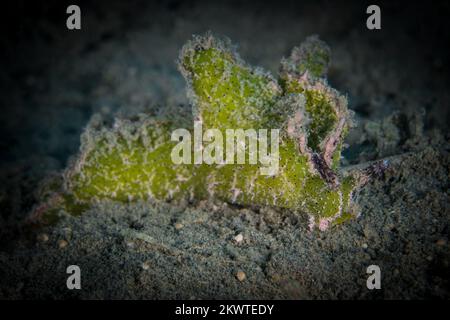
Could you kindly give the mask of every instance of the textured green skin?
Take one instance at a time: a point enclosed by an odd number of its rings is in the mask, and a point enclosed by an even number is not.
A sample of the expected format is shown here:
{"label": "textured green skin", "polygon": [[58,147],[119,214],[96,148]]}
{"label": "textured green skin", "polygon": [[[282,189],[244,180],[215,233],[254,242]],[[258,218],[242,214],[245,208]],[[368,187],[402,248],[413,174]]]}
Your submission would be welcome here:
{"label": "textured green skin", "polygon": [[[330,133],[338,118],[332,99],[319,88],[312,89],[315,79],[299,80],[298,70],[281,72],[279,81],[274,80],[271,76],[254,69],[242,62],[229,43],[220,41],[208,34],[202,37],[196,37],[183,48],[180,54],[179,67],[188,84],[188,94],[193,106],[194,118],[203,122],[204,129],[217,128],[223,132],[227,129],[269,128],[281,128],[279,152],[280,158],[278,174],[272,176],[260,175],[260,164],[246,164],[214,165],[174,164],[171,159],[171,150],[177,143],[170,140],[171,131],[180,127],[180,123],[170,121],[145,118],[139,121],[122,123],[111,129],[88,130],[84,134],[84,140],[79,157],[65,172],[64,195],[72,201],[66,201],[65,209],[70,211],[103,199],[110,199],[125,202],[140,199],[197,199],[216,198],[229,202],[244,205],[266,205],[306,212],[310,217],[311,223],[319,223],[323,220],[340,221],[350,213],[351,195],[357,184],[352,177],[343,178],[338,184],[331,184],[323,179],[313,167],[311,160],[311,152],[321,153],[321,141]],[[281,102],[285,96],[303,94],[307,100],[303,111],[310,120],[303,124],[308,136],[307,152],[300,152],[297,138],[287,134],[286,125],[294,111]],[[314,76],[321,76],[326,66],[319,64],[328,61],[328,57],[314,59],[308,58],[298,67],[307,70],[307,62]],[[333,155],[333,169],[338,167],[343,138],[348,128],[347,124]],[[297,63],[292,58],[284,63]]]}
{"label": "textured green skin", "polygon": [[347,200],[350,189],[342,187],[336,189],[329,187],[323,179],[309,172],[306,157],[299,154],[295,142],[288,139],[280,141],[280,167],[277,176],[266,176],[259,173],[259,165],[226,165],[220,167],[216,165],[174,165],[170,157],[171,151],[176,143],[169,140],[171,126],[167,123],[145,128],[163,136],[168,137],[167,141],[156,144],[150,148],[139,139],[130,143],[119,142],[112,148],[105,142],[101,142],[104,138],[97,137],[99,142],[86,158],[81,171],[71,172],[69,188],[71,192],[79,202],[84,203],[102,199],[111,199],[122,201],[151,198],[164,200],[186,198],[200,199],[214,197],[227,201],[247,205],[267,205],[305,211],[318,218],[335,216],[339,210],[341,198],[343,203]]}

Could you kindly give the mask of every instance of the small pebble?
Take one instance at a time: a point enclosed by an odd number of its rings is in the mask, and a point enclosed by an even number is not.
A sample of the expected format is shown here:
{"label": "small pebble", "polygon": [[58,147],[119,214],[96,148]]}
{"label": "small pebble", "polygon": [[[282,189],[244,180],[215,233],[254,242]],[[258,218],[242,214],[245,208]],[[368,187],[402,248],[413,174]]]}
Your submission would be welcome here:
{"label": "small pebble", "polygon": [[444,246],[446,244],[446,240],[444,239],[440,239],[435,243],[439,246]]}
{"label": "small pebble", "polygon": [[246,274],[242,271],[238,271],[236,275],[236,278],[240,281],[242,282],[243,281],[246,279]]}
{"label": "small pebble", "polygon": [[240,243],[243,241],[243,236],[242,234],[238,234],[238,235],[234,237],[234,241],[239,244]]}
{"label": "small pebble", "polygon": [[45,233],[42,233],[37,236],[37,240],[41,242],[47,242],[49,240],[49,236]]}
{"label": "small pebble", "polygon": [[146,262],[143,262],[141,266],[143,268],[141,269],[147,270],[151,267],[150,266],[149,262],[145,261]]}
{"label": "small pebble", "polygon": [[430,256],[428,256],[425,258],[429,261],[432,261],[434,259]]}
{"label": "small pebble", "polygon": [[275,273],[271,275],[271,278],[272,282],[280,282],[281,280],[281,276],[277,273]]}
{"label": "small pebble", "polygon": [[362,246],[363,249],[367,249],[368,247],[367,243],[363,243]]}
{"label": "small pebble", "polygon": [[61,249],[65,248],[68,244],[69,243],[65,240],[61,240],[63,239],[59,240],[58,241],[58,245],[60,249]]}
{"label": "small pebble", "polygon": [[174,227],[175,227],[176,230],[179,230],[183,228],[184,227],[183,224],[179,223],[175,223]]}

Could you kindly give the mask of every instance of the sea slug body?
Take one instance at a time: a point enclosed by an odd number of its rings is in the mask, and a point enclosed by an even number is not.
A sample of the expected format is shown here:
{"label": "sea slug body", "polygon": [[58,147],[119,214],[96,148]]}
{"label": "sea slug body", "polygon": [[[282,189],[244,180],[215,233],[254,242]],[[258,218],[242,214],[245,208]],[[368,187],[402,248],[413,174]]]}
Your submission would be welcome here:
{"label": "sea slug body", "polygon": [[[209,32],[202,36],[194,36],[180,51],[178,66],[187,83],[187,94],[193,109],[192,118],[179,121],[176,117],[164,119],[141,115],[137,120],[118,119],[112,127],[89,124],[83,135],[79,154],[64,172],[61,187],[53,193],[40,213],[63,209],[69,212],[79,212],[93,203],[107,199],[125,202],[150,199],[158,200],[203,199],[215,198],[228,202],[243,205],[273,206],[306,213],[309,217],[310,227],[323,230],[356,214],[353,203],[353,196],[367,178],[362,171],[343,174],[339,167],[344,138],[353,124],[352,113],[347,107],[347,98],[330,87],[325,79],[330,59],[330,51],[327,45],[315,36],[310,37],[287,58],[282,60],[278,79],[261,69],[250,66],[241,59],[229,39],[218,39]],[[227,163],[218,142],[194,132],[194,122],[202,126],[201,133],[213,130],[226,136],[227,130],[235,129],[247,136],[248,132],[279,129],[279,140],[270,139],[265,151],[277,149],[277,171],[260,174],[266,167],[260,162]],[[202,150],[219,159],[216,163],[173,163],[173,150],[181,143],[172,139],[173,131],[183,128],[195,139],[203,140]],[[197,150],[181,150],[193,160]],[[247,144],[244,150],[246,160],[252,156]]]}

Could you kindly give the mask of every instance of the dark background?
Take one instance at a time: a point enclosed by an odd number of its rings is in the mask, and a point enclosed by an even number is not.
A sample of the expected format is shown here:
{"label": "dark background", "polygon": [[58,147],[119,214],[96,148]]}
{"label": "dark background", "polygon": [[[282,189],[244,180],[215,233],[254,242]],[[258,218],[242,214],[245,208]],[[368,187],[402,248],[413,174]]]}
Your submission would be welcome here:
{"label": "dark background", "polygon": [[[346,82],[345,70],[338,70],[330,75],[331,82],[342,91],[349,92],[351,107],[358,112],[365,113],[363,94],[379,94],[379,86],[389,98],[410,94],[420,95],[417,107],[428,110],[427,127],[446,128],[449,119],[447,86],[449,71],[448,58],[449,24],[450,8],[448,1],[375,1],[382,9],[382,30],[370,31],[365,28],[367,1],[137,1],[20,1],[3,4],[1,23],[1,53],[0,88],[1,120],[0,133],[1,163],[14,162],[32,155],[50,155],[64,164],[68,156],[76,151],[78,146],[77,138],[83,125],[97,108],[92,101],[70,101],[69,105],[58,104],[53,99],[56,94],[89,94],[98,84],[104,61],[99,61],[98,69],[78,71],[77,65],[109,43],[117,41],[127,45],[129,34],[146,28],[148,34],[159,32],[170,34],[174,32],[186,33],[186,40],[192,32],[200,33],[211,29],[216,32],[231,31],[227,36],[239,43],[250,46],[253,40],[255,47],[265,46],[265,52],[271,49],[270,37],[285,34],[286,42],[301,41],[303,34],[317,33],[332,45],[341,42],[352,48],[352,55],[369,55],[366,74],[361,74],[360,85],[367,88],[355,88]],[[68,31],[65,26],[67,5],[80,4],[82,12],[82,31]],[[386,65],[389,60],[399,83],[409,77],[399,93],[397,83],[387,83],[393,79],[376,78],[370,71],[379,64]],[[267,63],[266,54],[244,47],[244,55],[250,51],[250,63]],[[184,29],[179,20],[197,20],[197,25]],[[290,52],[287,44],[285,50],[277,48],[284,56]],[[45,108],[37,100],[46,95]],[[173,44],[157,43],[153,49],[158,51],[158,46],[168,46]],[[257,17],[254,25],[246,19],[250,16]],[[76,109],[75,114],[65,112],[64,109]],[[153,60],[153,65],[160,67],[161,62]],[[48,109],[58,109],[59,115]],[[293,22],[298,12],[298,23]],[[221,16],[221,8],[227,8]],[[174,41],[170,35],[166,41]]]}

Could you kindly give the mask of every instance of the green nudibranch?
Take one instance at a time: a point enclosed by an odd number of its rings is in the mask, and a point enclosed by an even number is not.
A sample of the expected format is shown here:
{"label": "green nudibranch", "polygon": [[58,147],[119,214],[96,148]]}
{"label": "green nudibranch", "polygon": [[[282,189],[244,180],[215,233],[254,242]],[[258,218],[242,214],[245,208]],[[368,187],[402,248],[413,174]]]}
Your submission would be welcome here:
{"label": "green nudibranch", "polygon": [[[309,214],[310,227],[317,225],[322,230],[353,215],[353,194],[365,181],[360,171],[344,175],[338,170],[344,138],[352,125],[352,112],[347,109],[347,98],[328,86],[325,76],[330,59],[328,46],[316,37],[310,37],[287,58],[282,60],[278,79],[259,68],[254,68],[243,62],[228,39],[219,39],[208,33],[202,36],[195,36],[181,50],[178,61],[179,68],[187,83],[188,97],[193,109],[193,119],[205,129],[215,129],[225,134],[227,129],[279,129],[278,169],[275,174],[261,175],[262,163],[225,164],[221,163],[176,164],[172,161],[171,153],[180,141],[172,141],[171,134],[176,129],[190,127],[189,132],[194,132],[192,121],[188,124],[175,118],[161,119],[142,114],[138,120],[117,120],[111,128],[103,126],[88,126],[83,135],[79,154],[64,172],[60,190],[55,191],[38,211],[43,216],[60,209],[76,214],[97,201],[108,199],[124,202],[149,199],[164,200],[216,198],[228,202],[243,205],[275,206]],[[246,157],[250,156],[246,146]]]}

